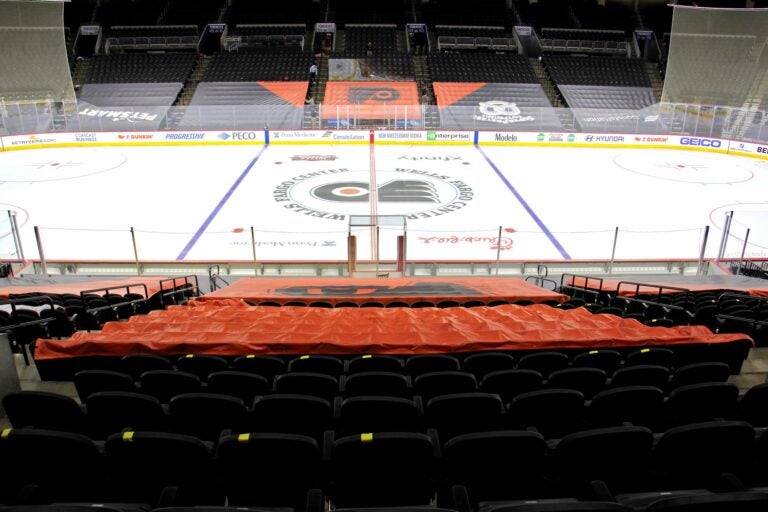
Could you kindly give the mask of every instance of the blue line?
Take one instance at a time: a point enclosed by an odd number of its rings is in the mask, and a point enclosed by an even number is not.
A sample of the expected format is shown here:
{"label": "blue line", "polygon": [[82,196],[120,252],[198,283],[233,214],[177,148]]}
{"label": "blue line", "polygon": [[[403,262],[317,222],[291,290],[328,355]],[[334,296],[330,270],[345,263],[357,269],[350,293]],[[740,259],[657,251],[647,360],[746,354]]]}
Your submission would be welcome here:
{"label": "blue line", "polygon": [[177,257],[176,260],[184,260],[188,253],[194,246],[216,216],[259,159],[268,146],[265,144],[225,194],[219,202],[208,216]]}
{"label": "blue line", "polygon": [[479,145],[475,144],[475,147],[481,154],[507,187],[514,195],[522,206],[527,212],[559,252],[564,259],[568,260],[572,259],[564,248],[529,205],[527,203],[520,194],[501,172],[491,159],[489,158]]}

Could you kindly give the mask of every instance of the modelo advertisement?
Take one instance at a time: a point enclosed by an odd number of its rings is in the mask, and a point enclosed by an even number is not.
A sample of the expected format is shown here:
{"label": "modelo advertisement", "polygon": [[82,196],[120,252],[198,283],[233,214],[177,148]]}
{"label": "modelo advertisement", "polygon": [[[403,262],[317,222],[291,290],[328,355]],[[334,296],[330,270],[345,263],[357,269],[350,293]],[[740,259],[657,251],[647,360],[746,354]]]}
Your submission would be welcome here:
{"label": "modelo advertisement", "polygon": [[478,143],[481,145],[503,145],[526,144],[537,143],[537,132],[506,132],[484,131],[478,131]]}

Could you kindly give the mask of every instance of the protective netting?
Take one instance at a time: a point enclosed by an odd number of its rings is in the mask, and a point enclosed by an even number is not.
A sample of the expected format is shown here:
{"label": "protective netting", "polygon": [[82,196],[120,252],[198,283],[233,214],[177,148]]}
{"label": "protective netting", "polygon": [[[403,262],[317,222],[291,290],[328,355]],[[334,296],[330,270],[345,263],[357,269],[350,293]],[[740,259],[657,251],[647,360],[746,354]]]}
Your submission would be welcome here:
{"label": "protective netting", "polygon": [[14,1],[8,0],[0,0],[0,68],[2,75],[0,82],[0,106],[48,103],[64,103],[74,101],[75,95],[71,78],[67,54],[63,21],[63,1],[38,0]]}
{"label": "protective netting", "polygon": [[664,103],[684,103],[736,107],[751,110],[766,110],[768,94],[768,51],[765,46],[768,33],[768,9],[723,9],[677,6],[674,9],[665,81],[662,97]]}

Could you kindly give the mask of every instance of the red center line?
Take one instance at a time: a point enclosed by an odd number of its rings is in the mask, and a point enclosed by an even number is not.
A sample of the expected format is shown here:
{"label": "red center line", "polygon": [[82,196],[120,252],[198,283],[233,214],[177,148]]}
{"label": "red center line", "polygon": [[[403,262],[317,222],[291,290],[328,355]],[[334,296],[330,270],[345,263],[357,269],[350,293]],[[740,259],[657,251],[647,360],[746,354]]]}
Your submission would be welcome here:
{"label": "red center line", "polygon": [[378,195],[376,175],[375,150],[372,131],[369,147],[369,195],[371,222],[370,234],[371,242],[371,260],[375,261],[378,260],[378,242],[376,234],[377,228],[376,224],[378,224],[377,220],[378,204]]}

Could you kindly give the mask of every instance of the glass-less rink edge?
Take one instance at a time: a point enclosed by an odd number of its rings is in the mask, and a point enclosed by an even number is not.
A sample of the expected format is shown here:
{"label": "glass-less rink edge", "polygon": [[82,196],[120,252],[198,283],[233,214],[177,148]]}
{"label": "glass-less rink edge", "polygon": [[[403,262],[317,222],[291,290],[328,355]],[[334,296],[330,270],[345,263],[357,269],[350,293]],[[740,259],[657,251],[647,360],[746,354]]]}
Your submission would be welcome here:
{"label": "glass-less rink edge", "polygon": [[[265,146],[108,147],[41,149],[0,153],[0,208],[15,212],[26,259],[38,258],[33,226],[38,226],[46,259],[55,260],[143,260],[288,261],[347,261],[348,234],[355,235],[358,259],[395,260],[399,236],[405,239],[408,261],[455,261],[697,258],[706,226],[710,227],[705,257],[716,257],[727,212],[734,212],[725,257],[739,257],[749,228],[745,257],[765,257],[768,252],[768,161],[719,153],[672,149],[392,145],[271,145]],[[350,227],[349,218],[354,215],[403,215],[405,226]],[[4,227],[3,240],[11,235]]]}

